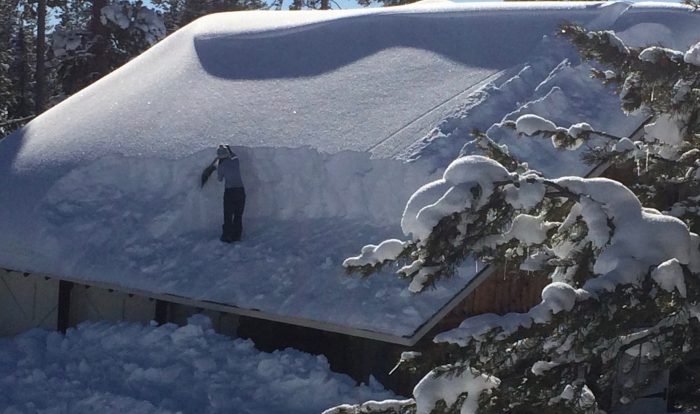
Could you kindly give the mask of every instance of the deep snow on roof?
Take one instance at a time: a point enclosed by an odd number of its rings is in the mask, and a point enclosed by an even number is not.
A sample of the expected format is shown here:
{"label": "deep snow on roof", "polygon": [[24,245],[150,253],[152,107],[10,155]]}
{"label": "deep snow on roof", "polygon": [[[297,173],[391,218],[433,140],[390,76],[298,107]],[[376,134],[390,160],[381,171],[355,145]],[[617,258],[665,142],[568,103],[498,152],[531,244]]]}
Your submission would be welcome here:
{"label": "deep snow on roof", "polygon": [[[565,42],[552,36],[563,19],[597,28],[615,28],[632,41],[656,40],[679,49],[698,41],[697,15],[680,6],[579,3],[468,3],[431,2],[396,8],[321,12],[242,12],[212,15],[185,27],[128,64],[46,112],[0,144],[0,267],[116,284],[128,288],[218,302],[247,309],[400,336],[411,336],[473,278],[475,266],[469,262],[457,277],[417,297],[405,290],[406,283],[388,274],[367,279],[347,278],[339,264],[366,243],[400,236],[399,225],[403,205],[413,191],[439,173],[460,151],[471,128],[486,129],[506,116],[537,112],[557,122],[578,122],[584,118],[600,129],[628,135],[641,119],[621,115],[614,93],[588,78],[588,68]],[[241,157],[247,196],[244,242],[231,246],[218,242],[222,189],[213,182],[199,189],[198,178],[220,142],[232,143]],[[513,147],[517,155],[550,175],[586,173],[576,153],[557,153],[545,142],[524,141],[496,128],[492,134]]]}

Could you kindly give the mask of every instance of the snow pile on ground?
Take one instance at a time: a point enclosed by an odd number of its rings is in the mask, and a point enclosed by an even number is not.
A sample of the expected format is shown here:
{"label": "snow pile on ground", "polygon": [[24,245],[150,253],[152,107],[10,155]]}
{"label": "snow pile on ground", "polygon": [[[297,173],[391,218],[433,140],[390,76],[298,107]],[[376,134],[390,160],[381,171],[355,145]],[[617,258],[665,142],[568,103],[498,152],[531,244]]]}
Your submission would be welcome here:
{"label": "snow pile on ground", "polygon": [[[644,117],[622,115],[616,95],[591,77],[568,42],[553,35],[564,19],[595,28],[612,28],[630,46],[650,43],[685,50],[700,37],[699,16],[678,5],[631,5],[623,3],[465,4],[438,2],[395,8],[326,12],[246,12],[216,15],[201,19],[154,46],[145,54],[37,118],[24,129],[0,143],[0,267],[117,284],[133,289],[187,296],[270,313],[407,336],[412,334],[473,278],[475,266],[467,264],[456,277],[417,298],[405,290],[405,282],[392,277],[346,278],[341,263],[361,246],[401,235],[401,210],[415,189],[437,178],[457,155],[478,153],[468,133],[473,129],[489,130],[489,134],[532,167],[552,176],[587,173],[591,169],[579,160],[580,151],[557,152],[548,141],[520,137],[501,123],[534,113],[562,126],[587,121],[593,129],[629,136]],[[244,218],[244,241],[234,246],[219,243],[222,186],[210,182],[200,190],[198,179],[220,142],[231,143],[239,155],[248,198]]]}
{"label": "snow pile on ground", "polygon": [[92,413],[97,412],[154,413],[196,413],[305,414],[322,411],[332,405],[396,397],[376,383],[358,386],[347,376],[330,372],[328,363],[323,356],[314,356],[290,349],[268,353],[256,351],[251,341],[230,338],[214,333],[207,318],[195,315],[183,328],[168,324],[160,326],[125,323],[84,323],[66,333],[33,330],[11,339],[0,339],[0,411],[7,413],[42,412],[49,413]]}

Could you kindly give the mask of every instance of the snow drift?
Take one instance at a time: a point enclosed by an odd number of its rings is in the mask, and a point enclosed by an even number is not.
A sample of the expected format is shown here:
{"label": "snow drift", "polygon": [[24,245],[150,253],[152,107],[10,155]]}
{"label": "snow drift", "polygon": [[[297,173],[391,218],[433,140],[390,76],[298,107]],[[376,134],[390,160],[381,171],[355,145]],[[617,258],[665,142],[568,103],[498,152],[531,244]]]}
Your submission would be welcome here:
{"label": "snow drift", "polygon": [[302,414],[321,411],[330,405],[373,398],[394,397],[377,383],[357,386],[350,377],[332,372],[324,356],[314,356],[291,349],[269,353],[258,352],[250,340],[232,339],[213,332],[209,319],[196,315],[183,328],[170,324],[159,326],[128,323],[83,323],[63,334],[41,330],[32,330],[11,339],[0,339],[0,381],[3,391],[0,395],[0,406],[7,412],[89,413],[100,412],[157,413],[267,413]]}

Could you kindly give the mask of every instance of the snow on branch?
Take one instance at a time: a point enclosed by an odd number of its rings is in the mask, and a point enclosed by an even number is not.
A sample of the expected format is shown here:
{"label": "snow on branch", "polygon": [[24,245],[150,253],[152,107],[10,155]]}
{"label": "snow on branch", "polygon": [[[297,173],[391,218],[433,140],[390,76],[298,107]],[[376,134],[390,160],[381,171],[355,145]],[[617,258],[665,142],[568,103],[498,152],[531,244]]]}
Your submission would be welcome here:
{"label": "snow on branch", "polygon": [[[588,366],[595,359],[595,370],[613,364],[629,349],[632,338],[642,338],[638,325],[622,327],[621,322],[642,314],[649,326],[663,326],[668,328],[647,330],[639,345],[650,349],[650,342],[675,341],[687,334],[688,325],[698,323],[696,305],[700,286],[687,278],[700,276],[700,255],[697,236],[680,220],[643,207],[634,193],[620,183],[604,178],[567,177],[548,179],[535,174],[511,173],[494,161],[478,155],[456,159],[447,169],[442,178],[419,189],[407,204],[402,222],[408,241],[389,240],[383,247],[367,246],[363,251],[396,266],[397,272],[411,279],[410,291],[418,292],[461,269],[461,265],[468,257],[546,274],[552,282],[542,290],[542,301],[527,312],[504,315],[483,314],[466,319],[458,328],[436,335],[435,342],[465,350],[464,358],[440,369],[451,372],[442,376],[439,369],[426,376],[414,392],[418,412],[431,412],[423,407],[461,407],[461,412],[472,413],[476,406],[471,398],[487,390],[513,403],[514,398],[504,397],[500,383],[523,367],[541,382],[549,382],[547,387],[553,406],[575,406],[584,412],[596,412],[597,402],[591,383],[578,378],[579,366]],[[398,258],[395,253],[409,245],[409,256]],[[655,358],[664,352],[646,353],[646,358]],[[673,310],[649,316],[658,308]],[[600,374],[612,382],[612,373]],[[601,350],[611,350],[603,358]],[[380,252],[393,250],[389,256]],[[641,303],[636,297],[647,297]]]}

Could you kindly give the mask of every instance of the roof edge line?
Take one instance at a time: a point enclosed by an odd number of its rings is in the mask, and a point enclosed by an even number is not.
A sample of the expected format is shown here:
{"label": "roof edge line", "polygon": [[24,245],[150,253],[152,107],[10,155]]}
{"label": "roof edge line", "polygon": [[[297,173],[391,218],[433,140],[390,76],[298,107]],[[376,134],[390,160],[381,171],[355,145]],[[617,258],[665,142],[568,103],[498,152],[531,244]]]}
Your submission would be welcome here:
{"label": "roof edge line", "polygon": [[27,272],[9,269],[0,266],[0,271],[9,274],[13,273],[26,274],[84,285],[129,294],[191,306],[209,310],[220,311],[228,313],[282,323],[357,337],[391,343],[399,345],[410,346],[416,343],[409,337],[392,335],[359,328],[344,327],[330,322],[316,321],[304,318],[298,318],[272,314],[256,309],[248,309],[213,301],[195,299],[172,294],[152,292],[135,288],[127,288],[113,283],[87,280],[36,272]]}
{"label": "roof edge line", "polygon": [[447,303],[437,311],[434,315],[409,337],[412,346],[425,336],[432,328],[436,326],[438,322],[454,309],[455,306],[466,298],[470,294],[488,277],[495,271],[495,267],[492,265],[487,265],[471,279],[464,288]]}

